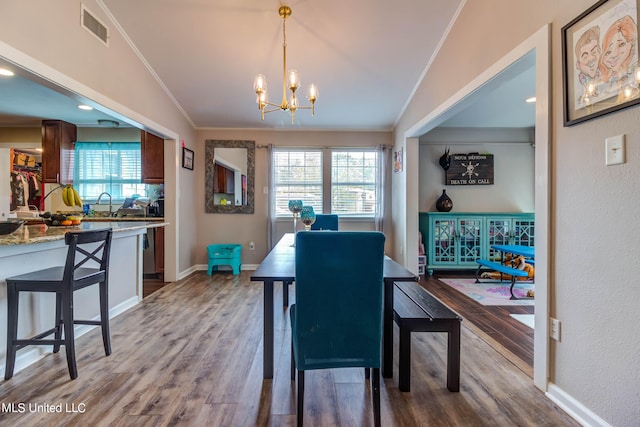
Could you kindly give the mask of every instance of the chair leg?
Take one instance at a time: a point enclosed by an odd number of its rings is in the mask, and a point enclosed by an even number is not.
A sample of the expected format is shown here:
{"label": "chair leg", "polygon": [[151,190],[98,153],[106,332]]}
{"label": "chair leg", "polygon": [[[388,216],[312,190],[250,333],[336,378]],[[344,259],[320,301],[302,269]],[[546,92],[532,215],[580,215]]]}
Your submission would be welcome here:
{"label": "chair leg", "polygon": [[297,427],[303,427],[303,419],[304,397],[304,370],[298,370],[297,398]]}
{"label": "chair leg", "polygon": [[74,335],[73,306],[73,291],[70,289],[64,289],[62,297],[63,304],[62,315],[64,326],[64,342],[67,359],[67,362],[70,376],[72,380],[77,378],[77,367],[75,358]]}
{"label": "chair leg", "polygon": [[58,353],[60,349],[60,342],[62,338],[62,330],[63,326],[62,317],[62,298],[60,292],[56,292],[56,307],[55,322],[56,331],[54,335],[54,339],[58,341],[53,347],[53,353]]}
{"label": "chair leg", "polygon": [[370,379],[370,368],[364,368],[365,379]]}
{"label": "chair leg", "polygon": [[374,425],[377,427],[381,427],[380,402],[380,368],[373,368],[372,383],[373,411],[374,409]]}
{"label": "chair leg", "polygon": [[19,293],[17,292],[14,284],[7,284],[7,301],[8,305],[7,310],[7,344],[5,370],[5,380],[12,378],[14,372],[16,352],[15,340],[17,339],[17,325],[18,317]]}
{"label": "chair leg", "polygon": [[109,356],[111,353],[109,323],[108,291],[108,285],[106,281],[99,283],[100,301],[100,310],[102,335],[105,352],[105,356]]}
{"label": "chair leg", "polygon": [[295,380],[295,360],[294,356],[293,339],[291,341],[291,379],[292,381]]}

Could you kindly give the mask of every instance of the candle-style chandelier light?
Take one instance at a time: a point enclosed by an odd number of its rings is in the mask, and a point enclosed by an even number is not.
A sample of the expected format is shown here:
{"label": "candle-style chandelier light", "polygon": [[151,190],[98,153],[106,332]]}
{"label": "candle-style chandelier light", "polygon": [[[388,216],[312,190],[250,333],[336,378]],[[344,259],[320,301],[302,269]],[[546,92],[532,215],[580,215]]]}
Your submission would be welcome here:
{"label": "candle-style chandelier light", "polygon": [[[266,77],[262,74],[258,74],[255,78],[253,86],[257,96],[257,102],[263,121],[265,113],[280,110],[290,112],[292,125],[294,122],[295,111],[298,109],[311,109],[312,115],[315,115],[314,107],[315,102],[318,98],[318,87],[314,84],[309,85],[307,97],[310,103],[309,107],[299,105],[296,92],[300,86],[300,82],[297,71],[291,69],[287,74],[286,37],[286,30],[285,32],[286,19],[291,15],[292,11],[289,6],[283,5],[279,8],[278,12],[283,21],[282,25],[283,41],[283,77],[282,100],[280,104],[273,103],[268,101]],[[287,87],[291,92],[291,97],[287,101]],[[275,108],[266,109],[267,105]]]}

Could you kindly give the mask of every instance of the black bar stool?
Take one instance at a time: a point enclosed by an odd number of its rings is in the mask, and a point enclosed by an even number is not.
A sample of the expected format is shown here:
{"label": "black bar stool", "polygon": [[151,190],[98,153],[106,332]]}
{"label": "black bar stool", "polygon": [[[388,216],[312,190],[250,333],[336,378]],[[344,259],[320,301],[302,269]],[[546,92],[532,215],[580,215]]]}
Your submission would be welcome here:
{"label": "black bar stool", "polygon": [[[108,299],[108,271],[112,232],[111,228],[94,231],[71,231],[65,234],[65,242],[68,246],[65,267],[54,267],[7,278],[8,323],[5,380],[11,379],[15,364],[16,351],[28,345],[53,345],[53,352],[58,353],[61,344],[65,346],[69,371],[71,379],[76,379],[77,373],[74,344],[74,324],[101,325],[105,353],[108,357],[111,353],[109,330]],[[17,339],[19,292],[56,292],[56,302],[55,327],[28,339]],[[100,320],[73,320],[73,291],[99,283]],[[43,339],[53,333],[55,339]]]}

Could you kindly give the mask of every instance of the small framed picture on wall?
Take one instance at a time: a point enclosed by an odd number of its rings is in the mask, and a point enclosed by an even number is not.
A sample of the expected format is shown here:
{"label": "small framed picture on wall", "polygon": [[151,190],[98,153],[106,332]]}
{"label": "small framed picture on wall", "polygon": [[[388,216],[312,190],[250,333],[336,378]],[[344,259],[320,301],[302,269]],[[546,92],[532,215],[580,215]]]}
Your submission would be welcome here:
{"label": "small framed picture on wall", "polygon": [[194,151],[190,150],[185,147],[183,147],[182,156],[182,167],[191,170],[193,170],[194,158]]}

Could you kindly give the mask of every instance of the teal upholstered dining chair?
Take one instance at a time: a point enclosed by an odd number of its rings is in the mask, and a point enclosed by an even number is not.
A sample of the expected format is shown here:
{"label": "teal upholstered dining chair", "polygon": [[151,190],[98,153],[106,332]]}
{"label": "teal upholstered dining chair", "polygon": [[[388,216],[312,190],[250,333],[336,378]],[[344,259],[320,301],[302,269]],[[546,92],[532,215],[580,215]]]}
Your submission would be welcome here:
{"label": "teal upholstered dining chair", "polygon": [[311,226],[311,230],[332,230],[337,231],[339,222],[338,215],[334,214],[316,214],[316,218],[315,222]]}
{"label": "teal upholstered dining chair", "polygon": [[383,264],[385,235],[379,232],[350,232],[340,231],[329,233],[317,231],[297,232],[295,254],[295,268],[296,303],[290,309],[292,336],[292,357],[291,376],[294,380],[296,369],[298,374],[297,393],[297,413],[298,425],[302,426],[304,401],[304,372],[308,370],[354,367],[364,367],[368,378],[369,369],[374,370],[371,379],[375,426],[380,426],[380,390],[379,377],[381,362],[383,295]]}

